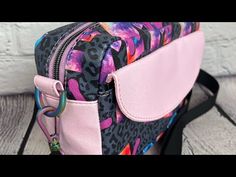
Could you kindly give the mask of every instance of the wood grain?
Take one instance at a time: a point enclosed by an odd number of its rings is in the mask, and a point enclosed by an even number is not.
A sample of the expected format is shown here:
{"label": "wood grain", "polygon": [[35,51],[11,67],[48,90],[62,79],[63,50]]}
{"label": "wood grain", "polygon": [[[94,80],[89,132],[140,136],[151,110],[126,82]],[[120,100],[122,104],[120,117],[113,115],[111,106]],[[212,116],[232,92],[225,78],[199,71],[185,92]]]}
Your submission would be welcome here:
{"label": "wood grain", "polygon": [[32,118],[32,116],[34,105],[34,99],[32,95],[24,94],[19,94],[21,95],[7,96],[0,96],[0,154],[17,154],[18,151],[29,124]]}
{"label": "wood grain", "polygon": [[23,154],[28,155],[34,154],[35,155],[45,155],[50,154],[50,150],[49,149],[48,144],[44,135],[39,127],[37,123],[36,122],[30,136],[25,148],[25,150]]}
{"label": "wood grain", "polygon": [[[236,127],[229,121],[214,107],[214,108],[189,124],[187,126],[184,130],[183,139],[183,145],[182,154],[186,155],[195,154],[236,154]],[[0,96],[0,154],[17,154],[18,151],[33,114],[34,100],[32,95],[26,94],[20,94],[22,95],[8,96]],[[235,83],[236,79],[235,77],[223,77],[218,79],[221,85],[219,96],[217,100],[217,104],[222,107],[227,114],[235,120],[236,116],[236,100],[235,95],[236,87]],[[35,124],[25,148],[24,154],[26,155],[37,154],[35,155],[50,154],[48,145],[44,136],[37,124]],[[190,107],[193,107],[207,98],[207,96],[201,88],[197,84],[194,88],[193,95],[190,103]]]}
{"label": "wood grain", "polygon": [[209,154],[236,154],[236,128],[233,124],[223,117],[221,115],[215,107],[213,109],[189,124],[187,126],[184,130],[182,154]]}
{"label": "wood grain", "polygon": [[236,76],[232,76],[230,77],[220,77],[216,80],[218,80],[220,85],[220,89],[219,94],[217,100],[217,104],[224,109],[224,110],[232,119],[236,124]]}
{"label": "wood grain", "polygon": [[[214,107],[208,112],[195,120],[185,127],[183,137],[183,145],[182,154],[188,155],[199,154],[236,154],[236,137],[235,139],[236,131],[236,127],[229,121]],[[222,107],[224,104],[224,111],[233,113],[230,116],[235,114],[236,107],[231,106],[225,109],[227,105],[222,101],[224,100],[229,104],[233,105],[234,101],[234,97],[232,96],[234,88],[236,88],[234,81],[228,77],[221,79],[217,79],[220,83],[221,87],[217,101]],[[206,99],[208,95],[204,94],[205,90],[198,86],[194,88],[193,96],[190,103],[190,108],[197,104]]]}

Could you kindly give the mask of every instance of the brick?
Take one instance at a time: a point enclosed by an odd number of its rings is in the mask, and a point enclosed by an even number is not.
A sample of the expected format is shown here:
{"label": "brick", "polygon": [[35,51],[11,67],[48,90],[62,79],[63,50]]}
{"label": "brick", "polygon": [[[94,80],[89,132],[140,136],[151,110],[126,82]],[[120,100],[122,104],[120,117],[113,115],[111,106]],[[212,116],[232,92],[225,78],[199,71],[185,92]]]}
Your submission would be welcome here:
{"label": "brick", "polygon": [[206,40],[205,52],[202,65],[202,68],[206,70],[212,74],[217,76],[224,75],[236,74],[236,59],[235,61],[236,55],[236,32],[235,34],[236,28],[236,23],[202,23],[202,30],[203,30],[205,34]]}
{"label": "brick", "polygon": [[6,94],[19,93],[29,92],[33,92],[34,87],[33,82],[34,75],[36,74],[36,69],[33,56],[25,56],[21,57],[17,56],[12,56],[10,57],[6,57],[8,58],[2,57],[0,60],[0,95]]}
{"label": "brick", "polygon": [[[15,93],[25,91],[32,91],[32,84],[30,84],[32,78],[35,73],[35,66],[33,54],[34,52],[34,45],[37,39],[42,35],[47,32],[51,30],[69,23],[56,22],[58,23],[50,23],[46,22],[42,23],[35,22],[27,23],[7,23],[3,22],[5,23],[0,23],[0,77],[2,82],[0,86],[0,93],[10,92]],[[226,75],[236,74],[236,31],[236,23],[201,23],[201,29],[204,31],[206,39],[206,43],[203,61],[202,64],[202,68],[206,70],[212,74],[217,76]],[[12,78],[15,77],[18,79],[12,81],[7,81]],[[6,68],[10,69],[13,71],[6,71]],[[17,83],[19,79],[23,83]],[[4,83],[4,89],[2,89],[2,83]],[[16,87],[13,91],[12,87]]]}
{"label": "brick", "polygon": [[7,55],[8,52],[10,47],[11,47],[12,41],[11,26],[8,24],[4,23],[0,23],[0,56],[3,55]]}
{"label": "brick", "polygon": [[14,26],[14,33],[16,41],[16,45],[17,53],[20,55],[32,55],[34,52],[34,45],[37,39],[39,38],[45,33],[56,28],[64,25],[68,23],[16,23]]}

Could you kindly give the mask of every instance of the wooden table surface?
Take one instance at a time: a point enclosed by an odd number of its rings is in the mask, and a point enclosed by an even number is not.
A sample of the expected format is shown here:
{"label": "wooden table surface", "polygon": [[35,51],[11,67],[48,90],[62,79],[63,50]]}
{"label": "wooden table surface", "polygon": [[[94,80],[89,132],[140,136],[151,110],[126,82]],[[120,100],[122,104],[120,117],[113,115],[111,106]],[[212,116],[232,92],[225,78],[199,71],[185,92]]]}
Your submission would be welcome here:
{"label": "wooden table surface", "polygon": [[[201,154],[236,154],[236,76],[232,75],[233,76],[221,77],[217,78],[220,84],[220,89],[216,105],[207,113],[192,122],[184,129],[182,154],[186,155]],[[0,96],[0,154],[16,154],[21,153],[30,155],[49,154],[48,146],[43,134],[36,123],[32,119],[34,104],[34,97],[30,94],[18,94],[20,95]],[[193,106],[207,97],[203,90],[198,86],[196,86],[193,93],[193,97],[190,104]],[[29,131],[29,126],[32,125],[33,127],[32,131]]]}

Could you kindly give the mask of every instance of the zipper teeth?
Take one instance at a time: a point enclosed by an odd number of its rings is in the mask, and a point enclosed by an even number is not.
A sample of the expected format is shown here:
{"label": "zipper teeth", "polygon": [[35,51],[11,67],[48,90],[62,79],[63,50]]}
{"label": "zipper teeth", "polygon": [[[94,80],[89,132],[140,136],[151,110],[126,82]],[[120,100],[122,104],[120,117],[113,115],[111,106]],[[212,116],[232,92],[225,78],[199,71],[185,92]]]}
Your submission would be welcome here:
{"label": "zipper teeth", "polygon": [[59,67],[62,56],[66,48],[75,37],[76,37],[86,29],[90,26],[94,25],[97,23],[93,23],[89,25],[79,31],[66,40],[66,41],[61,48],[58,53],[56,57],[56,60],[54,66],[53,79],[54,79],[58,80],[59,78]]}
{"label": "zipper teeth", "polygon": [[78,35],[77,34],[79,35],[80,31],[79,32],[74,34],[74,35],[69,38],[64,44],[58,53],[58,55],[57,55],[54,67],[54,71],[53,78],[55,79],[59,79],[58,77],[59,73],[58,69],[61,58],[65,50],[67,45],[71,42],[71,39],[72,41],[74,37]]}

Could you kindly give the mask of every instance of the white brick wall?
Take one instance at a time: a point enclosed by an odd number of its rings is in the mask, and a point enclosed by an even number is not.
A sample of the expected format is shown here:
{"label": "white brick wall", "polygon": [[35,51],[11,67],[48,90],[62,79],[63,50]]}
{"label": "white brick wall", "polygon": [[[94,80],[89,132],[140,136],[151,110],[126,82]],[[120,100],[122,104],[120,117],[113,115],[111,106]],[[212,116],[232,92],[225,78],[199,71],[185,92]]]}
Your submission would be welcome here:
{"label": "white brick wall", "polygon": [[0,94],[7,94],[27,92],[32,92],[34,87],[33,84],[33,78],[36,73],[36,68],[34,60],[34,45],[37,39],[41,37],[44,33],[53,29],[64,25],[69,23],[25,23],[15,23],[0,23]]}
{"label": "white brick wall", "polygon": [[[46,32],[53,29],[69,23],[10,23],[0,23],[0,94],[8,94],[26,92],[33,92],[33,77],[36,73],[36,69],[33,56],[34,48],[34,44],[37,39]],[[236,23],[201,23],[202,30],[205,32],[206,40],[206,44],[204,58],[202,67],[214,75],[221,75],[236,74]]]}
{"label": "white brick wall", "polygon": [[201,25],[202,29],[205,33],[206,42],[204,58],[203,60],[202,67],[204,69],[215,75],[223,75],[236,74],[236,23],[230,23],[222,22],[220,23],[202,23]]}

